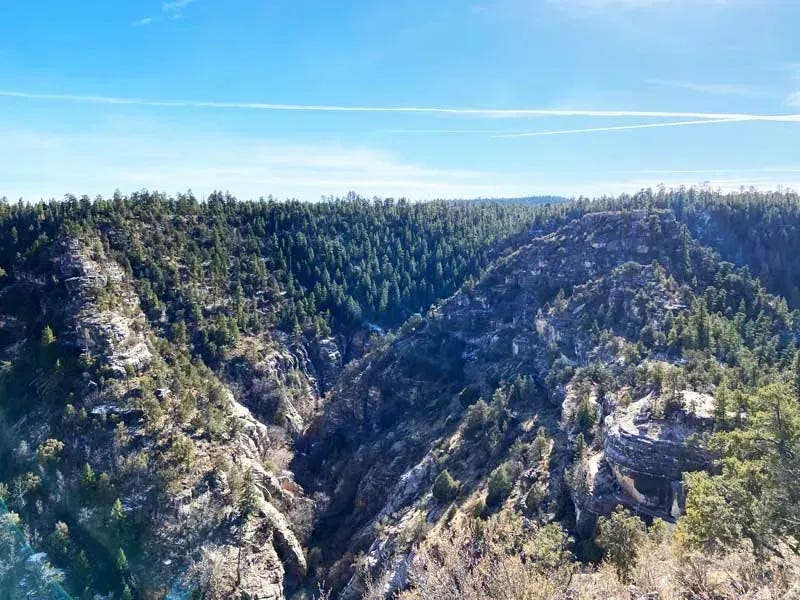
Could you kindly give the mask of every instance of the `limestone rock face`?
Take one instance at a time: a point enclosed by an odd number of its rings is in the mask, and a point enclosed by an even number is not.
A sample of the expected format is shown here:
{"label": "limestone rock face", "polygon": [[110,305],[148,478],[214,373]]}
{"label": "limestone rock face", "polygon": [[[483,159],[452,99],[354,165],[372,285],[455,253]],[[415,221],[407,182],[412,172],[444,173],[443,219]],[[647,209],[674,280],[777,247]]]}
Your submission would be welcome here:
{"label": "limestone rock face", "polygon": [[[710,466],[710,460],[697,439],[698,434],[711,430],[711,419],[705,409],[709,405],[713,407],[713,397],[689,391],[684,391],[678,405],[672,409],[669,418],[657,419],[651,413],[652,398],[646,397],[607,417],[604,449],[605,459],[611,467],[618,482],[638,503],[669,514],[673,506],[672,485],[679,483],[683,472],[702,470]],[[686,398],[699,395],[703,403],[703,418],[695,418],[697,413],[692,411]]]}
{"label": "limestone rock face", "polygon": [[626,214],[601,212],[588,214],[569,223],[551,234],[541,237],[499,261],[493,270],[498,276],[495,286],[501,281],[512,289],[515,284],[527,292],[548,292],[562,288],[567,289],[599,276],[604,276],[620,265],[631,261],[645,266],[656,260],[665,268],[677,267],[677,252],[681,239],[681,228],[671,213],[655,211],[650,213],[633,211]]}
{"label": "limestone rock face", "polygon": [[338,377],[341,371],[343,362],[342,352],[336,339],[332,337],[325,337],[314,340],[314,347],[316,355],[316,362],[318,365],[319,383],[322,393],[327,392],[332,388]]}
{"label": "limestone rock face", "polygon": [[293,438],[301,436],[310,418],[320,406],[322,392],[312,363],[304,344],[291,344],[286,336],[278,333],[264,339],[248,339],[247,351],[234,357],[226,367],[229,382],[236,388],[243,402],[261,422],[276,424],[286,429]]}
{"label": "limestone rock face", "polygon": [[306,575],[307,565],[303,550],[284,515],[268,501],[264,500],[259,502],[258,513],[264,520],[264,524],[271,529],[275,545],[285,562],[299,575]]}
{"label": "limestone rock face", "polygon": [[704,445],[705,436],[714,428],[712,414],[714,399],[711,395],[685,390],[671,398],[667,414],[657,414],[654,408],[665,400],[649,394],[625,407],[613,406],[605,418],[602,427],[604,441],[601,450],[590,452],[585,460],[586,466],[587,488],[573,490],[573,497],[579,513],[578,528],[583,535],[591,535],[597,516],[610,513],[619,504],[641,515],[672,521],[682,513],[685,498],[682,480],[683,473],[709,469],[713,463]]}
{"label": "limestone rock face", "polygon": [[243,554],[241,550],[241,544],[228,544],[210,545],[203,547],[199,558],[191,570],[192,584],[201,586],[205,591],[206,597],[215,599],[232,598],[248,598],[262,600],[284,600],[284,567],[273,546],[271,530],[256,521],[252,521],[236,528],[232,536],[247,544],[249,551]]}
{"label": "limestone rock face", "polygon": [[[176,387],[157,344],[158,336],[143,313],[130,276],[93,240],[66,238],[58,242],[52,258],[60,278],[36,283],[47,298],[48,285],[67,301],[49,307],[63,327],[56,332],[59,343],[68,343],[90,358],[106,378],[100,385],[84,374],[83,394],[72,399],[88,416],[87,428],[66,440],[64,453],[77,453],[99,473],[119,473],[127,459],[116,449],[113,433],[117,423],[122,426],[129,449],[148,453],[150,468],[114,482],[125,513],[143,530],[141,558],[130,566],[143,594],[157,595],[170,588],[191,590],[201,586],[210,598],[251,598],[283,600],[286,576],[301,577],[307,572],[305,554],[287,516],[295,505],[311,502],[289,472],[280,472],[267,461],[275,445],[274,432],[239,400],[257,398],[266,403],[277,397],[288,421],[294,420],[299,434],[318,397],[307,353],[279,341],[257,355],[258,376],[248,379],[249,387],[226,386],[207,370],[197,373],[196,389]],[[155,421],[153,414],[174,409],[180,394],[206,395],[214,388],[226,431],[210,438],[205,418],[190,427],[172,414],[163,414]],[[252,473],[258,510],[245,520],[236,507],[240,483],[229,478],[229,473]],[[176,462],[160,453],[178,440],[190,449],[191,467],[173,472],[166,490],[157,470]],[[44,423],[41,428],[20,425],[20,432],[33,447],[50,434]],[[1,329],[12,330],[14,322],[2,320]],[[146,388],[150,404],[140,404]],[[101,519],[105,517],[87,513],[86,519]]]}
{"label": "limestone rock face", "polygon": [[70,295],[71,309],[74,313],[74,328],[66,334],[77,347],[102,358],[110,374],[121,379],[146,368],[152,359],[152,353],[142,332],[146,329],[146,320],[140,309],[138,298],[120,266],[106,257],[101,248],[93,247],[75,238],[63,240],[61,254],[58,259],[62,281]]}

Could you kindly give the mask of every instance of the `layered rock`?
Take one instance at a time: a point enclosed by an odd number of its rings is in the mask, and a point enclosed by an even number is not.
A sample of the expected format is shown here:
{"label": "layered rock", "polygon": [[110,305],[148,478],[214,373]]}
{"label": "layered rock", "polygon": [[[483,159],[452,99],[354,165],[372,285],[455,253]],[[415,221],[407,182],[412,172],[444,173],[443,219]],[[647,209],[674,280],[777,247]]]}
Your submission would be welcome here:
{"label": "layered rock", "polygon": [[[685,497],[682,479],[684,473],[709,469],[712,465],[711,457],[705,448],[704,438],[713,428],[713,396],[684,389],[668,399],[660,398],[651,393],[625,407],[619,406],[605,407],[607,414],[601,428],[602,447],[595,451],[590,450],[583,458],[585,485],[573,485],[572,494],[576,505],[578,531],[587,536],[592,534],[598,516],[609,514],[617,505],[621,505],[645,517],[673,521],[682,514]],[[660,414],[668,403],[666,414]]]}
{"label": "layered rock", "polygon": [[669,418],[655,418],[652,413],[653,397],[646,397],[608,416],[605,423],[604,459],[609,465],[619,486],[630,498],[639,512],[650,512],[655,516],[676,518],[680,514],[682,493],[681,478],[683,473],[707,469],[711,466],[710,456],[703,450],[699,435],[710,430],[713,423],[712,413],[714,400],[711,396],[686,390],[670,409]]}

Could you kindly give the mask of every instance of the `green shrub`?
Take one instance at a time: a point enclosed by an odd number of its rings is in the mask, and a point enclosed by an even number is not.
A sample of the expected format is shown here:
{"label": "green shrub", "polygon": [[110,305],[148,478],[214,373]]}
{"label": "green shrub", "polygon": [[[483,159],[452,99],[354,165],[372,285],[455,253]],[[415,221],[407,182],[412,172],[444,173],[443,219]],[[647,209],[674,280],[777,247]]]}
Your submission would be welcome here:
{"label": "green shrub", "polygon": [[568,550],[570,540],[567,534],[561,526],[555,523],[551,523],[536,530],[532,540],[532,551],[533,557],[536,563],[550,570],[555,570],[567,563],[570,559],[570,554]]}
{"label": "green shrub", "polygon": [[547,499],[546,489],[541,485],[535,482],[526,495],[524,500],[527,511],[532,514],[538,512],[540,506]]}
{"label": "green shrub", "polygon": [[489,507],[495,507],[502,503],[509,495],[513,487],[513,481],[508,468],[504,463],[492,472],[488,485],[488,491],[485,504]]}
{"label": "green shrub", "polygon": [[460,483],[450,475],[446,469],[437,476],[433,486],[433,495],[436,500],[441,503],[445,503],[450,502],[456,498],[458,494],[460,486]]}
{"label": "green shrub", "polygon": [[482,398],[473,405],[468,408],[464,420],[464,425],[463,434],[465,438],[472,440],[476,439],[485,429],[489,419],[489,406]]}
{"label": "green shrub", "polygon": [[547,436],[543,427],[539,427],[538,431],[533,443],[532,448],[531,457],[534,462],[539,462],[547,453],[549,449],[550,441]]}

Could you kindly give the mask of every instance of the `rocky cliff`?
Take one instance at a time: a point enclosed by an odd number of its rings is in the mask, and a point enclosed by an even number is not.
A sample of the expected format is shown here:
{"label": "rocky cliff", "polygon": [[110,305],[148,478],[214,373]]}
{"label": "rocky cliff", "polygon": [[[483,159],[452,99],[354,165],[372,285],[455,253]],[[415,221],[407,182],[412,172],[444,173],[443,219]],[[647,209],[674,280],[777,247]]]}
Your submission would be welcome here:
{"label": "rocky cliff", "polygon": [[[13,425],[15,446],[20,449],[19,469],[31,468],[38,483],[9,502],[43,538],[57,526],[70,533],[72,548],[52,558],[70,568],[69,561],[96,561],[87,576],[96,589],[111,591],[134,586],[144,596],[200,587],[214,597],[283,598],[285,571],[299,578],[306,572],[305,554],[286,515],[314,510],[284,466],[289,459],[273,459],[289,452],[282,429],[266,427],[209,369],[191,363],[184,351],[168,349],[145,317],[129,277],[96,240],[65,238],[55,245],[51,259],[58,276],[52,280],[20,277],[3,287],[4,301],[14,297],[13,312],[2,314],[3,329],[18,340],[4,355],[15,355],[17,365],[25,365],[27,355],[36,366],[35,391],[23,417]],[[292,350],[265,352],[255,364],[263,365],[262,378],[250,377],[250,384],[264,389],[237,391],[243,399],[269,402],[295,370],[305,373]],[[42,350],[36,340],[18,336],[44,320],[54,324]],[[26,453],[44,447],[55,449],[46,464]],[[288,423],[303,418],[285,407],[293,406],[291,398],[280,398]],[[314,395],[311,385],[297,379],[294,393]],[[124,571],[109,564],[120,551],[127,555]]]}
{"label": "rocky cliff", "polygon": [[[591,213],[521,247],[497,262],[476,285],[469,285],[419,319],[411,321],[381,346],[344,370],[325,411],[311,431],[311,454],[297,465],[309,487],[317,486],[330,498],[321,515],[315,539],[322,549],[321,576],[345,588],[344,597],[358,597],[361,578],[349,566],[360,555],[369,572],[391,571],[388,580],[400,586],[414,547],[427,531],[446,517],[447,504],[433,498],[432,483],[445,470],[460,483],[456,504],[465,510],[492,512],[505,506],[539,522],[560,521],[580,537],[592,535],[596,518],[621,504],[644,516],[674,520],[682,510],[682,473],[711,467],[703,440],[713,426],[714,384],[686,374],[674,323],[692,319],[704,290],[718,280],[718,257],[695,242],[669,211],[640,211]],[[498,498],[490,484],[500,468],[514,484]],[[542,459],[543,440],[549,441],[546,460]]]}

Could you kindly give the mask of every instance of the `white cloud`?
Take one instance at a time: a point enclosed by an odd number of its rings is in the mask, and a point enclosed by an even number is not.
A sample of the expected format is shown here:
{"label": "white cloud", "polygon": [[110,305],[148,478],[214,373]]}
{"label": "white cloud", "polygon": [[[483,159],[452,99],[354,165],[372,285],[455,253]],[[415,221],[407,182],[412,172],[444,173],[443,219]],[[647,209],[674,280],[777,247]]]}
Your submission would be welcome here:
{"label": "white cloud", "polygon": [[672,9],[680,5],[694,7],[701,5],[714,6],[727,6],[733,4],[732,0],[547,0],[550,4],[559,8],[582,16],[591,15],[596,15],[608,10],[615,9],[630,11],[640,11],[663,8]]}
{"label": "white cloud", "polygon": [[795,107],[800,107],[800,91],[796,91],[788,96],[786,102],[788,106]]}
{"label": "white cloud", "polygon": [[162,10],[165,12],[175,12],[180,11],[188,6],[196,0],[174,0],[162,2]]}
{"label": "white cloud", "polygon": [[161,11],[164,16],[163,18],[157,17],[145,17],[133,22],[133,26],[139,27],[153,24],[165,19],[174,20],[182,19],[184,9],[195,2],[197,0],[171,0],[169,1],[163,1],[161,5]]}
{"label": "white cloud", "polygon": [[547,4],[554,10],[569,18],[614,27],[614,31],[627,36],[635,35],[637,39],[649,44],[670,45],[672,36],[681,36],[682,32],[670,31],[676,27],[685,27],[698,20],[717,17],[722,12],[754,3],[764,3],[778,2],[782,0],[546,0]]}
{"label": "white cloud", "polygon": [[633,9],[641,9],[650,8],[658,6],[674,6],[679,4],[690,5],[698,5],[702,4],[709,5],[728,6],[733,4],[733,0],[548,0],[550,4],[556,5],[568,8],[574,8],[595,9],[613,7],[619,7]]}
{"label": "white cloud", "polygon": [[171,20],[178,20],[183,18],[184,13],[184,9],[195,2],[195,0],[173,0],[162,2],[162,12],[165,16],[167,18]]}
{"label": "white cloud", "polygon": [[[607,132],[673,127],[679,127],[728,123],[738,123],[754,120],[747,116],[731,118],[697,119],[686,121],[675,121],[641,124],[553,130],[529,131],[517,131],[474,129],[406,129],[384,130],[377,132],[392,135],[450,135],[455,134],[462,135],[485,135],[494,139],[502,139],[536,137]],[[800,122],[797,118],[788,115],[785,120],[789,122]]]}
{"label": "white cloud", "polygon": [[644,169],[615,171],[615,173],[658,175],[671,175],[682,174],[705,175],[734,174],[744,175],[747,174],[765,174],[769,173],[788,174],[800,174],[800,166],[790,166],[786,167],[766,167],[733,169],[729,168],[685,169]]}
{"label": "white cloud", "polygon": [[218,189],[228,190],[242,198],[255,198],[268,194],[312,200],[328,194],[343,195],[350,191],[373,195],[425,199],[439,197],[466,197],[524,193],[525,187],[505,184],[502,174],[468,169],[430,167],[374,149],[323,144],[302,144],[241,138],[188,136],[176,132],[141,134],[75,134],[63,135],[22,131],[2,131],[4,143],[0,148],[0,196],[38,198],[61,197],[68,192],[88,195],[109,194],[117,188],[127,191],[148,188],[173,193],[191,188],[199,196]]}
{"label": "white cloud", "polygon": [[753,97],[759,94],[751,87],[743,85],[702,82],[703,83],[677,80],[649,79],[648,83],[666,87],[681,89],[705,94],[731,96]]}
{"label": "white cloud", "polygon": [[800,189],[800,165],[743,169],[647,169],[632,171],[607,171],[582,177],[574,172],[557,173],[541,170],[500,171],[431,166],[371,148],[325,144],[305,144],[247,138],[189,134],[183,131],[141,128],[138,132],[130,127],[123,131],[63,134],[0,129],[4,143],[0,147],[0,196],[30,199],[61,197],[66,193],[109,196],[116,188],[126,192],[147,188],[172,193],[192,189],[200,198],[215,190],[227,190],[243,199],[269,195],[315,200],[326,194],[343,195],[352,190],[367,196],[389,196],[416,199],[471,197],[506,197],[539,194],[584,195],[589,196],[633,192],[662,183],[670,187],[708,184],[713,188],[732,190],[752,185],[760,189],[774,189],[779,185]]}
{"label": "white cloud", "polygon": [[596,7],[617,6],[621,6],[635,8],[640,8],[668,4],[671,0],[548,0],[552,4],[569,7],[573,6],[598,8]]}

